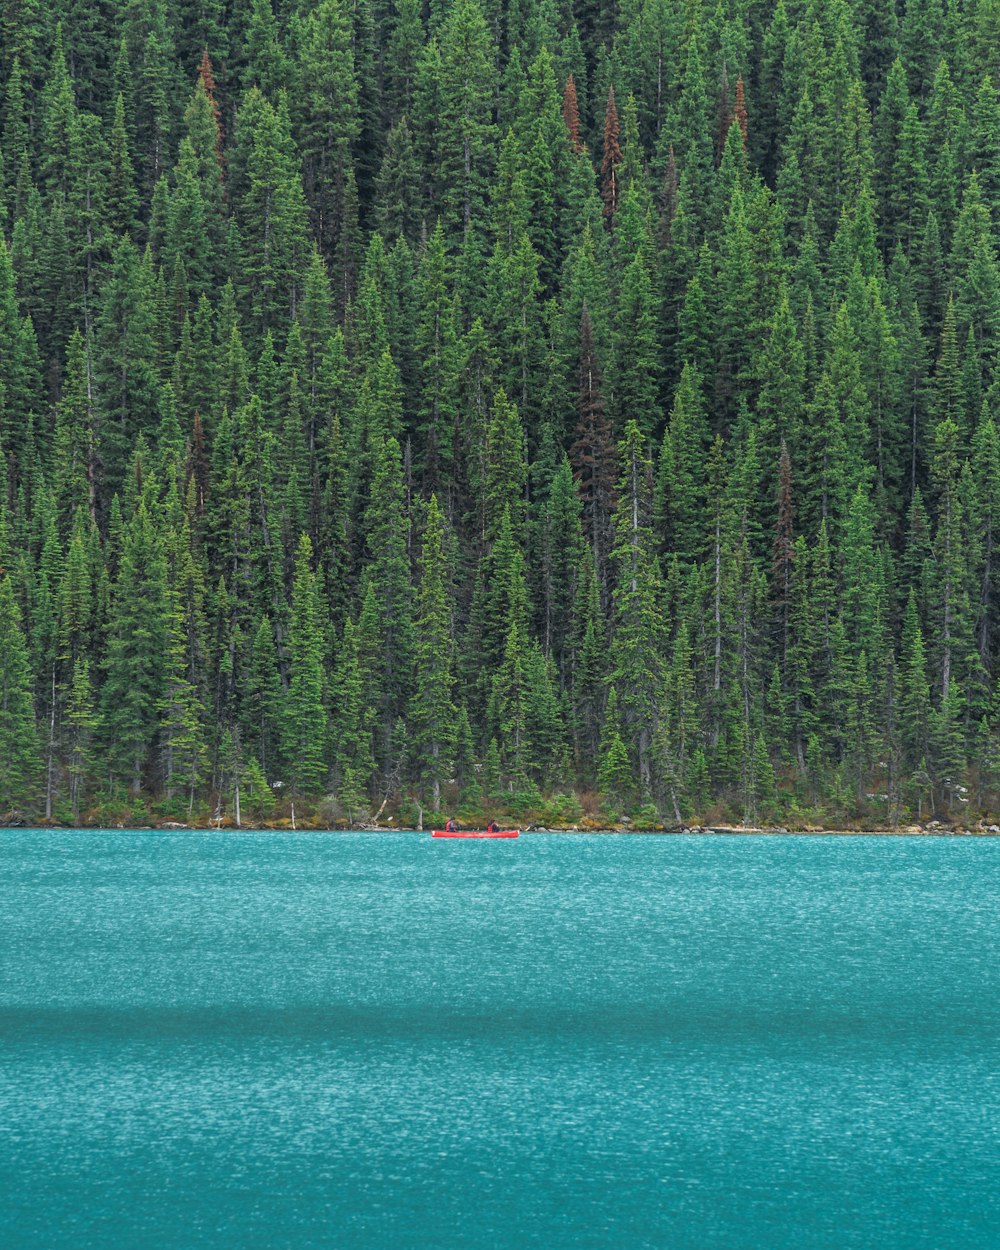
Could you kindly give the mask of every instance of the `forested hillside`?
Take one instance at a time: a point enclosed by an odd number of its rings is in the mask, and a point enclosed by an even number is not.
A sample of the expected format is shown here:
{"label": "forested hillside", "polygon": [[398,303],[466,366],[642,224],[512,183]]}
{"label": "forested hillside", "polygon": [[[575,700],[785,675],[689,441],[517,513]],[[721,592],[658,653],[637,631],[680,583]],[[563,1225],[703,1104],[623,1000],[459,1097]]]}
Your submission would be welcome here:
{"label": "forested hillside", "polygon": [[0,807],[63,821],[230,813],[238,785],[245,818],[332,817],[442,810],[613,815],[771,819],[979,814],[999,807],[1000,375],[1000,0],[621,0],[251,0],[9,0],[0,27]]}

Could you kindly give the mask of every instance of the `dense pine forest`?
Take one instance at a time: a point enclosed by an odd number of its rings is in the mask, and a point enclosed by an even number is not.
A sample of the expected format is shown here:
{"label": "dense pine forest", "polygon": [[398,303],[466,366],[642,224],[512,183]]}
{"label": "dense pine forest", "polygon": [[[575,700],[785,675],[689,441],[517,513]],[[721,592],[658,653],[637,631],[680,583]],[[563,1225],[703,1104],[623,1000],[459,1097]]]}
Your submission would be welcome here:
{"label": "dense pine forest", "polygon": [[1000,0],[355,0],[7,0],[0,15],[0,809],[56,821],[233,818],[308,822],[503,812],[522,820],[902,820],[934,814],[971,820],[1000,808],[1000,438],[993,415],[1000,406]]}

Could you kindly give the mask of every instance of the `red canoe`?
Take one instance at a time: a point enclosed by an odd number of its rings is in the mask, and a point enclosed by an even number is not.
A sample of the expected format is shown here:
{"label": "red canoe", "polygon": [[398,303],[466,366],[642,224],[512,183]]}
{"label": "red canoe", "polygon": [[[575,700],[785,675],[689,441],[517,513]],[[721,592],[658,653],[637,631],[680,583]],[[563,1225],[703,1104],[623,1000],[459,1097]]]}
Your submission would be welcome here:
{"label": "red canoe", "polygon": [[458,831],[432,830],[432,836],[436,838],[475,838],[479,839],[496,838],[518,838],[520,830],[503,830],[495,832],[485,831]]}

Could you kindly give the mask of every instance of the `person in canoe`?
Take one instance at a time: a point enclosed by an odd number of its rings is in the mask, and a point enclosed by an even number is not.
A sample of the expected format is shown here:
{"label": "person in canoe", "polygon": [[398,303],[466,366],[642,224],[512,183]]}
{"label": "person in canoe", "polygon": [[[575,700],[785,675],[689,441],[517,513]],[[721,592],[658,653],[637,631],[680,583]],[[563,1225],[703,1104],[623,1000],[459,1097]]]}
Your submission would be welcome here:
{"label": "person in canoe", "polygon": [[446,824],[445,828],[447,832],[452,833],[458,832],[458,826],[456,820],[450,817]]}
{"label": "person in canoe", "polygon": [[487,827],[487,832],[492,833],[498,833],[502,830],[499,824],[494,818]]}

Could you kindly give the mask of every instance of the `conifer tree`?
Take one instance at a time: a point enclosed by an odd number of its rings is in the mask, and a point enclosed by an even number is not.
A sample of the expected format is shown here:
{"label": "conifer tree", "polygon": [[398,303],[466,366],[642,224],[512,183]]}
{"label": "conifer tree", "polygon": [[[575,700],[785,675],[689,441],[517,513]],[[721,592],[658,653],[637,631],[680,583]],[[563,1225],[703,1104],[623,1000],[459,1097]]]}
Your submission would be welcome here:
{"label": "conifer tree", "polygon": [[277,109],[253,87],[244,101],[239,117],[237,141],[245,182],[240,199],[241,269],[247,297],[251,301],[259,328],[265,330],[294,307],[307,258],[306,233],[306,206],[298,169],[298,156],[290,131],[287,109],[281,98]]}
{"label": "conifer tree", "polygon": [[525,636],[522,622],[516,615],[511,621],[504,645],[502,659],[492,678],[487,714],[489,727],[494,730],[494,738],[503,744],[500,752],[503,771],[511,793],[523,791],[527,786],[529,765],[533,758],[535,745],[531,737],[532,676],[530,662],[530,644]]}
{"label": "conifer tree", "polygon": [[652,778],[651,746],[659,715],[659,702],[663,678],[663,594],[650,524],[652,500],[652,469],[640,430],[633,420],[626,425],[622,449],[623,470],[618,489],[618,502],[614,517],[617,582],[614,594],[615,625],[612,643],[612,679],[619,693],[624,729],[634,744],[639,780],[644,788],[649,788]]}
{"label": "conifer tree", "polygon": [[334,255],[348,206],[344,201],[352,175],[352,145],[360,132],[358,109],[359,92],[355,66],[354,37],[349,11],[341,0],[324,0],[309,11],[302,28],[299,73],[302,88],[296,101],[301,112],[299,129],[305,173],[305,193],[312,209],[316,236],[320,249],[328,256]]}
{"label": "conifer tree", "polygon": [[924,642],[917,616],[914,594],[911,588],[902,623],[899,707],[900,734],[904,767],[914,772],[927,757],[931,719],[930,687],[927,672]]}
{"label": "conifer tree", "polygon": [[168,624],[165,682],[161,705],[160,747],[164,788],[168,798],[173,797],[174,786],[187,790],[189,815],[193,806],[197,789],[204,776],[208,754],[204,726],[205,712],[203,695],[206,672],[205,640],[206,628],[204,612],[205,591],[203,570],[192,551],[192,536],[189,517],[185,517],[171,536],[168,553],[171,567],[167,606]]}
{"label": "conifer tree", "polygon": [[190,813],[198,786],[203,777],[206,755],[202,725],[203,707],[196,682],[192,679],[189,641],[184,632],[183,613],[177,605],[170,608],[170,621],[164,690],[161,702],[161,749],[164,790],[168,798],[172,798],[175,787],[179,785],[186,787]]}
{"label": "conifer tree", "polygon": [[316,576],[312,568],[312,547],[307,535],[302,534],[297,547],[288,640],[289,666],[289,685],[283,725],[283,749],[293,796],[312,797],[321,790],[327,775],[326,751],[327,731],[323,663],[324,649],[321,628],[321,605]]}
{"label": "conifer tree", "polygon": [[966,554],[962,542],[962,508],[959,480],[960,471],[958,457],[959,431],[953,420],[946,417],[936,426],[932,477],[939,499],[937,531],[934,544],[933,605],[932,615],[938,652],[937,665],[939,675],[940,707],[947,704],[958,661],[966,644],[969,619]]}
{"label": "conifer tree", "polygon": [[81,804],[94,763],[93,748],[95,733],[99,723],[94,704],[90,672],[90,662],[86,658],[75,661],[65,712],[63,730],[66,746],[67,771],[69,776],[69,797],[74,819],[79,821]]}
{"label": "conifer tree", "polygon": [[608,563],[612,544],[611,521],[614,504],[614,457],[610,426],[606,417],[602,385],[602,373],[596,351],[588,308],[585,302],[581,316],[579,342],[579,380],[576,437],[570,449],[570,457],[581,498],[584,529],[594,554],[602,596],[607,599],[609,583]]}
{"label": "conifer tree", "polygon": [[566,81],[563,98],[562,114],[571,150],[578,155],[583,149],[583,144],[581,136],[581,126],[580,113],[575,79],[571,72]]}
{"label": "conifer tree", "polygon": [[977,637],[980,665],[987,672],[994,671],[994,613],[998,588],[997,583],[998,574],[996,548],[998,535],[996,529],[1000,519],[1000,444],[993,418],[986,416],[977,429],[972,448],[972,472],[976,489],[976,505],[979,546]]}
{"label": "conifer tree", "polygon": [[289,66],[287,51],[282,41],[271,0],[252,0],[250,13],[246,23],[241,59],[244,65],[243,84],[246,89],[256,87],[273,103],[281,90],[287,87]]}
{"label": "conifer tree", "polygon": [[408,545],[408,520],[405,510],[404,484],[400,448],[393,437],[375,443],[373,450],[372,501],[365,516],[368,559],[364,588],[371,591],[378,606],[381,685],[381,705],[378,709],[378,759],[385,761],[393,725],[404,712],[412,690],[415,639]]}
{"label": "conifer tree", "polygon": [[494,397],[491,416],[487,431],[485,451],[485,471],[482,485],[483,533],[491,540],[497,537],[505,512],[509,517],[514,533],[519,536],[523,529],[525,517],[525,491],[527,479],[524,432],[517,407],[508,398],[501,388]]}
{"label": "conifer tree", "polygon": [[21,617],[9,575],[0,576],[0,807],[8,811],[30,800],[40,769],[31,692],[31,676],[28,651],[21,625]]}
{"label": "conifer tree", "polygon": [[349,618],[345,623],[336,679],[335,763],[338,781],[337,792],[352,816],[363,808],[365,795],[375,768],[373,741],[377,687],[373,670],[377,649],[376,607],[373,594],[368,593],[357,624]]}
{"label": "conifer tree", "polygon": [[659,400],[660,386],[660,355],[657,342],[655,301],[649,267],[644,247],[640,247],[623,273],[616,320],[615,369],[617,406],[624,419],[635,419],[648,438],[652,439],[658,431],[662,417]]}
{"label": "conifer tree", "polygon": [[[185,112],[186,143],[190,145],[189,168],[191,177],[197,184],[209,251],[211,277],[217,282],[222,276],[221,262],[224,255],[226,229],[223,138],[221,111],[214,93],[214,79],[211,62],[206,51],[203,55],[195,88]],[[182,140],[181,155],[184,160],[185,145]]]}
{"label": "conifer tree", "polygon": [[434,128],[434,146],[437,182],[449,232],[456,231],[467,238],[474,223],[481,221],[486,187],[492,172],[494,139],[493,104],[496,88],[495,59],[489,30],[479,0],[458,0],[448,12],[441,31],[441,56],[439,86],[442,107]]}
{"label": "conifer tree", "polygon": [[456,743],[456,709],[452,701],[454,682],[452,652],[450,589],[444,523],[436,498],[432,495],[428,508],[422,545],[416,617],[416,679],[410,710],[414,746],[423,762],[423,782],[428,788],[426,799],[434,812],[441,809],[441,786],[451,774],[452,756]]}
{"label": "conifer tree", "polygon": [[609,694],[598,758],[597,783],[600,791],[611,803],[626,804],[635,792],[635,778],[633,768],[622,735],[615,688],[611,686]]}
{"label": "conifer tree", "polygon": [[621,194],[619,179],[619,168],[622,162],[622,154],[620,144],[620,124],[615,99],[613,85],[610,85],[608,94],[604,125],[603,152],[601,166],[601,190],[605,216],[609,221],[613,220],[619,209]]}
{"label": "conifer tree", "polygon": [[96,325],[94,374],[100,389],[102,416],[100,457],[103,461],[107,481],[117,490],[121,485],[144,415],[158,412],[158,389],[156,371],[155,328],[150,257],[141,258],[130,239],[126,236],[118,244],[113,255],[111,271],[104,285],[102,303]]}
{"label": "conifer tree", "polygon": [[412,242],[416,238],[421,222],[423,205],[420,186],[421,168],[416,151],[414,137],[407,117],[404,113],[388,133],[383,158],[374,186],[374,224],[387,240],[402,235]]}
{"label": "conifer tree", "polygon": [[126,531],[112,600],[102,699],[101,736],[103,757],[113,780],[126,784],[134,795],[141,791],[157,730],[159,711],[164,692],[165,664],[169,638],[169,602],[166,561],[163,544],[150,513],[149,502],[154,497],[155,479],[148,480],[137,510]]}
{"label": "conifer tree", "polygon": [[581,519],[582,511],[568,458],[564,456],[556,470],[550,485],[543,523],[541,550],[542,573],[540,602],[543,615],[541,636],[545,654],[552,657],[562,681],[568,676],[572,618],[577,594],[577,581],[583,553]]}
{"label": "conifer tree", "polygon": [[263,614],[253,636],[244,691],[242,737],[265,776],[276,774],[281,760],[284,693],[278,669],[278,660],[273,628],[269,616]]}
{"label": "conifer tree", "polygon": [[452,370],[451,354],[455,351],[455,332],[450,284],[451,275],[446,252],[443,230],[439,221],[429,240],[418,270],[417,283],[420,310],[415,343],[421,382],[419,414],[427,486],[433,490],[443,469],[450,466],[453,454],[452,433],[454,418],[454,397],[448,388]]}
{"label": "conifer tree", "polygon": [[136,187],[135,170],[130,152],[128,131],[126,126],[124,96],[119,92],[116,99],[110,142],[108,180],[106,193],[108,218],[112,232],[116,235],[135,232],[138,222],[139,196]]}
{"label": "conifer tree", "polygon": [[708,441],[708,429],[699,375],[691,365],[685,365],[675,399],[658,467],[658,480],[665,522],[669,527],[669,547],[683,558],[695,560],[702,552],[704,545],[703,515],[706,487],[704,472]]}

